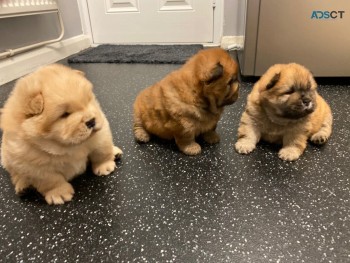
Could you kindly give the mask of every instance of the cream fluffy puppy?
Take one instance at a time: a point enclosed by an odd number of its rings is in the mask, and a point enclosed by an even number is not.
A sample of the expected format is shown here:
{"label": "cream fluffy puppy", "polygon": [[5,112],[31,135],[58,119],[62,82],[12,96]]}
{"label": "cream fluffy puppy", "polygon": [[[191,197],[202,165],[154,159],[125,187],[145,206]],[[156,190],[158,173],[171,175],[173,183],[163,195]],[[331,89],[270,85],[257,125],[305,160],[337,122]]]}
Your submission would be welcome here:
{"label": "cream fluffy puppy", "polygon": [[0,126],[3,131],[1,150],[2,165],[9,172],[17,194],[29,187],[33,187],[44,196],[47,204],[62,204],[72,199],[74,190],[69,181],[86,170],[87,162],[91,161],[93,172],[97,175],[107,175],[115,170],[115,156],[120,157],[123,152],[113,144],[112,136],[108,122],[99,105],[92,91],[92,84],[85,78],[83,73],[58,64],[54,64],[42,68],[18,80],[13,91],[10,95],[2,110]]}

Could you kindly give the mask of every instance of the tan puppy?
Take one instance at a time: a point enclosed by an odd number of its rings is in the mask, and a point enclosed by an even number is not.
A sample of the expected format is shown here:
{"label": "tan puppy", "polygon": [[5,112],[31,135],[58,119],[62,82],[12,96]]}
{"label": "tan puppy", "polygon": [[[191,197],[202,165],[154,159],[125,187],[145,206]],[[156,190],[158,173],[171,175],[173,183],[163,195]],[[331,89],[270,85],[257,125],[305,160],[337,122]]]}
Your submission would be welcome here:
{"label": "tan puppy", "polygon": [[145,89],[139,93],[134,104],[134,134],[137,141],[144,142],[149,142],[151,133],[164,139],[175,139],[177,145],[182,152],[189,155],[195,155],[200,153],[201,149],[200,145],[196,143],[195,138],[200,135],[209,143],[215,143],[219,142],[219,137],[215,130],[225,106],[233,103],[237,100],[239,86],[237,80],[237,65],[227,52],[220,48],[211,48],[199,52],[191,58],[179,69],[171,73],[154,85]]}
{"label": "tan puppy", "polygon": [[309,138],[315,144],[322,144],[326,142],[331,135],[332,127],[332,116],[330,108],[321,96],[316,91],[317,85],[310,71],[298,64],[293,63],[291,64],[278,64],[271,67],[260,79],[254,86],[252,91],[248,96],[246,109],[242,116],[238,133],[238,140],[234,147],[239,153],[246,154],[254,150],[257,143],[261,139],[273,143],[279,143],[283,145],[282,149],[279,152],[279,157],[284,160],[291,161],[298,159],[305,149]]}
{"label": "tan puppy", "polygon": [[114,155],[122,155],[121,150],[113,145],[112,137],[108,122],[92,92],[92,85],[84,76],[82,72],[57,64],[44,67],[33,73],[19,80],[2,110],[1,121],[1,128],[3,132],[1,152],[2,164],[9,172],[17,194],[29,187],[35,187],[44,197],[48,204],[61,204],[72,199],[74,192],[73,187],[68,181],[85,171],[88,159],[92,164],[93,172],[97,175],[109,175],[115,168]]}

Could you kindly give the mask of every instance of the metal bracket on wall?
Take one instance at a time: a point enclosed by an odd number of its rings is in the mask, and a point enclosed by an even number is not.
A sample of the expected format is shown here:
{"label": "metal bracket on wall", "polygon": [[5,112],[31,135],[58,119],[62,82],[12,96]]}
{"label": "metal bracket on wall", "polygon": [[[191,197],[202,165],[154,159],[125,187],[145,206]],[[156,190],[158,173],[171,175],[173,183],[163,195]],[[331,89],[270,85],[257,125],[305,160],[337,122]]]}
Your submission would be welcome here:
{"label": "metal bracket on wall", "polygon": [[20,0],[5,0],[0,2],[0,19],[23,16],[32,15],[37,15],[49,13],[57,13],[61,30],[60,34],[57,38],[33,44],[19,48],[13,49],[9,49],[4,52],[0,53],[0,59],[4,59],[29,50],[60,41],[64,35],[64,27],[62,18],[57,4],[55,0],[48,0],[45,5],[39,0],[30,1]]}

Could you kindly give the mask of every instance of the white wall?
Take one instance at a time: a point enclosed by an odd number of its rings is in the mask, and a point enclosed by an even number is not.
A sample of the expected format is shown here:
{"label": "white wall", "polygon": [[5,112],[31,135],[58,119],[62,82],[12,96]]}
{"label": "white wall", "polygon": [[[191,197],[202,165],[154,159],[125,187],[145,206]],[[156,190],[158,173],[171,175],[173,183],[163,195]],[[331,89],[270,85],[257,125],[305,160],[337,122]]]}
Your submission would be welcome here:
{"label": "white wall", "polygon": [[[56,38],[59,34],[59,24],[56,14],[47,14],[43,15],[38,15],[9,18],[4,18],[0,19],[0,34],[1,38],[0,45],[0,52],[6,49],[13,49],[35,43]],[[61,11],[62,16],[65,28],[65,34],[63,39],[67,39],[79,35],[83,34],[80,16],[78,7],[77,0],[58,0],[58,4]],[[3,37],[5,36],[11,36],[9,37]]]}
{"label": "white wall", "polygon": [[[1,38],[0,45],[0,52],[6,49],[13,49],[46,40],[56,38],[59,34],[59,26],[56,14],[47,14],[45,15],[25,16],[21,17],[0,19],[0,34]],[[243,36],[244,34],[245,0],[224,0],[224,17],[223,36]],[[58,0],[65,27],[65,34],[63,39],[67,39],[79,35],[83,34],[80,15],[78,7],[77,0]],[[2,37],[4,36],[12,36],[10,37]]]}
{"label": "white wall", "polygon": [[223,36],[242,36],[244,35],[245,25],[245,12],[246,0],[224,0],[224,17]]}

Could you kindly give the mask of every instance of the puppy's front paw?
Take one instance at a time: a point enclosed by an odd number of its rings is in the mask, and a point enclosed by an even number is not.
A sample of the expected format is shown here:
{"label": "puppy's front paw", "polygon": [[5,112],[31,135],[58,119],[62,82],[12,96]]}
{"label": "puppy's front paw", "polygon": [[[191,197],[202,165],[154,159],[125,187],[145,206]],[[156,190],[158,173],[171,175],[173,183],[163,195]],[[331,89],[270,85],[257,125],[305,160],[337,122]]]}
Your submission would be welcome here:
{"label": "puppy's front paw", "polygon": [[58,205],[59,204],[63,204],[66,202],[71,201],[71,198],[72,200],[74,194],[74,190],[71,184],[67,183],[66,183],[50,190],[44,194],[45,199],[47,203],[51,205],[52,204]]}
{"label": "puppy's front paw", "polygon": [[255,149],[256,145],[248,140],[241,139],[236,142],[235,147],[236,151],[241,154],[247,154],[251,152]]}
{"label": "puppy's front paw", "polygon": [[197,155],[201,153],[201,147],[198,143],[194,142],[192,143],[191,143],[187,145],[179,147],[182,152],[188,155]]}
{"label": "puppy's front paw", "polygon": [[319,132],[315,133],[315,134],[311,136],[310,140],[312,143],[320,145],[326,143],[327,139],[328,141],[329,135],[324,132]]}
{"label": "puppy's front paw", "polygon": [[302,154],[298,148],[294,147],[284,147],[286,148],[282,148],[279,152],[279,158],[280,158],[285,161],[293,161],[297,160],[300,156]]}
{"label": "puppy's front paw", "polygon": [[94,174],[98,175],[99,176],[103,176],[107,175],[111,173],[115,170],[116,166],[115,162],[113,161],[107,161],[105,162],[97,165],[93,165],[93,170]]}
{"label": "puppy's front paw", "polygon": [[122,150],[116,146],[113,146],[113,153],[116,159],[117,157],[117,159],[121,158],[121,157],[123,154]]}
{"label": "puppy's front paw", "polygon": [[220,140],[220,138],[218,134],[214,131],[209,131],[211,132],[204,133],[202,136],[205,141],[210,144],[214,144],[219,142]]}

